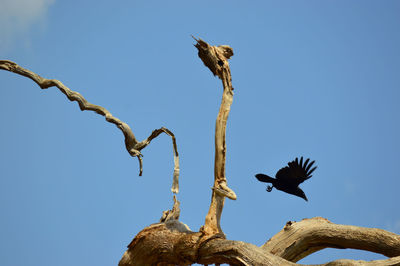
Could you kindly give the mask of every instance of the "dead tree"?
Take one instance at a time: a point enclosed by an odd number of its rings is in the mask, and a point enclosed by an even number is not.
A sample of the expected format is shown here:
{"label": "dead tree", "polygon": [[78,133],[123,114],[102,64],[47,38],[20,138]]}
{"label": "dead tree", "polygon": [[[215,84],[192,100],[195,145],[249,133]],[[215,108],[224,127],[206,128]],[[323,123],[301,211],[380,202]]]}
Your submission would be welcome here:
{"label": "dead tree", "polygon": [[[224,204],[225,197],[235,200],[237,195],[228,187],[225,172],[226,146],[225,135],[227,121],[233,98],[233,90],[228,60],[233,54],[233,49],[227,45],[213,46],[200,39],[195,39],[199,57],[215,76],[222,80],[223,89],[221,106],[217,117],[215,131],[215,150],[214,183],[212,189],[211,204],[204,224],[198,232],[191,231],[188,226],[179,221],[180,207],[175,195],[172,210],[164,211],[159,222],[146,227],[135,236],[119,262],[119,266],[148,265],[189,265],[194,263],[205,264],[217,264],[227,263],[233,265],[298,265],[297,261],[315,252],[325,248],[350,248],[370,251],[385,255],[389,259],[372,261],[336,260],[322,265],[400,265],[400,235],[380,229],[335,224],[321,217],[317,217],[296,222],[287,222],[284,228],[260,247],[246,242],[227,240],[220,225],[220,220]],[[0,68],[30,78],[43,89],[55,86],[72,101],[77,101],[81,110],[90,110],[104,116],[107,121],[116,125],[124,134],[126,148],[130,155],[139,159],[140,175],[142,171],[141,150],[160,134],[165,133],[172,138],[174,153],[174,165],[172,192],[178,193],[179,160],[175,137],[171,131],[165,128],[155,129],[149,137],[141,142],[137,141],[130,127],[125,123],[114,117],[104,108],[90,103],[80,94],[69,89],[58,80],[46,79],[8,60],[0,60]]]}

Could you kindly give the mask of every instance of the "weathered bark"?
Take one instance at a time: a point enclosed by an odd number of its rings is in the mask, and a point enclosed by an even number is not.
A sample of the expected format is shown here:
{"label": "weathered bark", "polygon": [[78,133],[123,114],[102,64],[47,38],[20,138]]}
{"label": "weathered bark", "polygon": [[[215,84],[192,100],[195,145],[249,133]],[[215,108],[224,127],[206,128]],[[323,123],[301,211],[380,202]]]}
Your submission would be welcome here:
{"label": "weathered bark", "polygon": [[78,102],[81,111],[87,110],[89,111],[93,111],[105,117],[106,121],[114,124],[123,132],[125,139],[125,145],[128,152],[132,157],[138,157],[140,168],[139,175],[142,175],[143,168],[142,165],[142,157],[141,150],[145,148],[155,138],[162,133],[164,133],[170,136],[172,140],[174,153],[174,162],[173,183],[171,189],[173,193],[179,193],[179,157],[177,149],[176,140],[174,135],[171,131],[164,127],[154,130],[149,137],[142,141],[138,142],[129,125],[115,117],[106,109],[100,106],[89,103],[80,93],[71,90],[58,80],[54,79],[47,79],[42,77],[31,71],[26,69],[11,61],[7,60],[0,60],[0,69],[6,70],[29,78],[39,85],[41,89],[46,89],[54,86],[58,88],[62,93],[66,95],[69,100]]}
{"label": "weathered bark", "polygon": [[400,256],[400,235],[395,234],[381,229],[360,227],[355,226],[335,224],[322,217],[316,217],[311,219],[304,219],[299,222],[288,222],[283,229],[264,244],[262,248],[266,251],[281,257],[287,260],[295,262],[315,252],[325,248],[338,248],[342,249],[349,248],[369,251],[381,254],[390,257]]}
{"label": "weathered bark", "polygon": [[[260,248],[251,244],[237,241],[226,240],[223,235],[219,234],[210,237],[201,232],[193,232],[185,225],[176,220],[173,220],[165,223],[154,224],[141,231],[133,240],[128,247],[121,260],[118,266],[151,265],[190,265],[194,263],[207,264],[218,264],[227,263],[233,265],[281,265],[287,261],[264,251]],[[295,263],[287,262],[288,265],[295,265]]]}
{"label": "weathered bark", "polygon": [[214,183],[210,207],[205,220],[205,224],[201,230],[207,235],[220,234],[224,234],[220,226],[220,220],[224,204],[225,197],[235,200],[237,195],[227,185],[227,180],[225,174],[226,150],[226,126],[228,117],[233,99],[233,86],[232,88],[230,69],[228,60],[233,54],[233,49],[225,45],[216,47],[212,46],[200,39],[193,38],[198,42],[195,46],[198,50],[198,55],[203,62],[210,70],[213,74],[218,76],[222,80],[223,86],[223,91],[222,100],[216,122],[215,131],[215,151],[214,174]]}
{"label": "weathered bark", "polygon": [[[227,240],[220,234],[208,236],[201,232],[193,232],[185,225],[177,220],[171,220],[165,223],[160,223],[149,226],[140,232],[129,245],[118,266],[151,265],[189,265],[194,263],[205,264],[218,264],[227,263],[231,265],[301,265],[293,262],[301,255],[308,255],[308,249],[313,250],[316,244],[320,249],[325,247],[344,248],[353,248],[364,249],[386,255],[393,258],[385,260],[370,261],[338,260],[320,265],[400,265],[400,236],[383,230],[349,226],[337,225],[319,217],[305,220],[298,223],[288,222],[284,229],[264,245],[260,247],[244,242]],[[297,239],[301,243],[296,243]],[[321,229],[322,233],[318,233]]]}

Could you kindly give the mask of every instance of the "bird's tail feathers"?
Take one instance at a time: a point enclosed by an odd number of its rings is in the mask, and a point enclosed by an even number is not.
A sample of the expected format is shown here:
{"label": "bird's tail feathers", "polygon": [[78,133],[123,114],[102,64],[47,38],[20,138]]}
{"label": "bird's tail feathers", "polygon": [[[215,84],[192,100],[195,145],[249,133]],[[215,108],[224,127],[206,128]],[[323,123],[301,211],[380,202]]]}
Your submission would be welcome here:
{"label": "bird's tail feathers", "polygon": [[256,174],[255,176],[258,180],[262,182],[272,183],[276,180],[275,179],[267,175],[263,174]]}

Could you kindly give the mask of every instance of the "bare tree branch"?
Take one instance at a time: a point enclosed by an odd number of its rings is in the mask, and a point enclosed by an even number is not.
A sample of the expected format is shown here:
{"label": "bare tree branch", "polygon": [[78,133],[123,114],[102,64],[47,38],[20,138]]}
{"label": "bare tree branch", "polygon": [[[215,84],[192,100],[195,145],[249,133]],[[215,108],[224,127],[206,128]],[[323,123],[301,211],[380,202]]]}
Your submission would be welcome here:
{"label": "bare tree branch", "polygon": [[[165,223],[154,224],[140,231],[130,244],[119,263],[119,266],[150,265],[188,265],[196,263],[203,264],[219,264],[226,263],[232,265],[302,265],[290,261],[278,254],[273,254],[264,247],[259,247],[245,242],[228,240],[221,234],[217,234],[212,236],[208,236],[201,232],[193,232],[184,224],[176,220],[171,220]],[[400,265],[400,253],[396,253],[398,257],[393,257],[389,259],[372,261],[338,260],[326,263],[321,265],[392,265]],[[400,239],[394,239],[393,246],[400,247]],[[354,235],[354,239],[362,240],[363,235]],[[311,224],[308,224],[306,230],[313,231]],[[335,233],[329,238],[336,238]],[[290,246],[285,249],[291,249]],[[325,239],[329,239],[326,235]]]}
{"label": "bare tree branch", "polygon": [[76,101],[82,111],[86,110],[95,112],[105,117],[106,121],[114,124],[123,132],[125,139],[125,145],[128,152],[132,157],[138,157],[140,168],[139,175],[142,175],[142,158],[141,150],[147,146],[152,140],[162,133],[169,135],[172,139],[174,155],[174,163],[173,184],[171,189],[173,193],[178,193],[179,189],[179,157],[175,137],[173,133],[166,128],[163,127],[159,129],[154,130],[149,137],[141,142],[138,142],[128,124],[125,123],[115,117],[106,109],[100,106],[89,103],[80,93],[71,90],[58,80],[54,79],[46,79],[29,70],[28,70],[9,60],[0,60],[0,69],[12,72],[29,78],[39,85],[41,89],[46,89],[55,86],[64,94],[65,94],[70,101]]}
{"label": "bare tree branch", "polygon": [[220,220],[224,204],[225,197],[236,200],[236,193],[227,186],[227,180],[225,174],[226,150],[226,126],[228,117],[233,99],[233,86],[232,88],[230,69],[228,60],[233,54],[233,50],[231,47],[224,45],[216,47],[210,45],[201,39],[197,39],[192,36],[198,43],[194,45],[198,50],[198,55],[203,62],[210,70],[213,74],[218,76],[222,80],[223,86],[223,94],[220,109],[217,117],[215,131],[215,154],[214,177],[214,183],[212,197],[209,211],[206,217],[205,224],[202,230],[205,233],[210,235],[217,234],[224,234],[220,226]]}
{"label": "bare tree branch", "polygon": [[[171,131],[164,127],[162,127],[162,128],[154,130],[148,138],[136,144],[135,147],[139,151],[143,149],[148,145],[149,145],[152,140],[157,137],[162,133],[164,133],[170,136],[172,140],[173,145],[174,159],[174,164],[173,181],[171,190],[174,194],[179,192],[179,155],[177,149],[176,139],[174,135]],[[141,156],[138,156],[138,157],[140,161],[140,174],[141,176],[142,168],[142,164],[141,160],[142,160]]]}
{"label": "bare tree branch", "polygon": [[338,248],[343,249],[348,248],[365,250],[381,254],[390,257],[400,256],[400,236],[396,234],[380,229],[335,224],[322,217],[317,217],[310,219],[304,219],[299,222],[288,222],[282,230],[265,243],[262,247],[264,250],[293,262],[295,262],[315,252],[325,248]]}

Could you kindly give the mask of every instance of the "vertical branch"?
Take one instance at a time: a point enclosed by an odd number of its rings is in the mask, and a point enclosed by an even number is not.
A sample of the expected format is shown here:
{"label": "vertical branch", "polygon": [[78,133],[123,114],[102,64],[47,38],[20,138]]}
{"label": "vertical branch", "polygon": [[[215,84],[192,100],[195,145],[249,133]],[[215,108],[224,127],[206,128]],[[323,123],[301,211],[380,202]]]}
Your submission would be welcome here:
{"label": "vertical branch", "polygon": [[220,220],[224,204],[225,197],[235,200],[237,195],[227,186],[227,180],[225,174],[226,150],[226,126],[228,117],[233,99],[233,88],[231,82],[231,77],[228,59],[233,55],[233,51],[231,47],[224,45],[216,47],[212,46],[200,39],[193,38],[198,42],[195,46],[198,50],[198,55],[205,65],[210,69],[213,74],[218,76],[222,80],[223,86],[223,91],[222,100],[216,122],[215,133],[215,154],[214,177],[214,184],[210,207],[206,217],[205,224],[202,230],[205,234],[211,235],[216,234],[224,234],[220,226]]}

